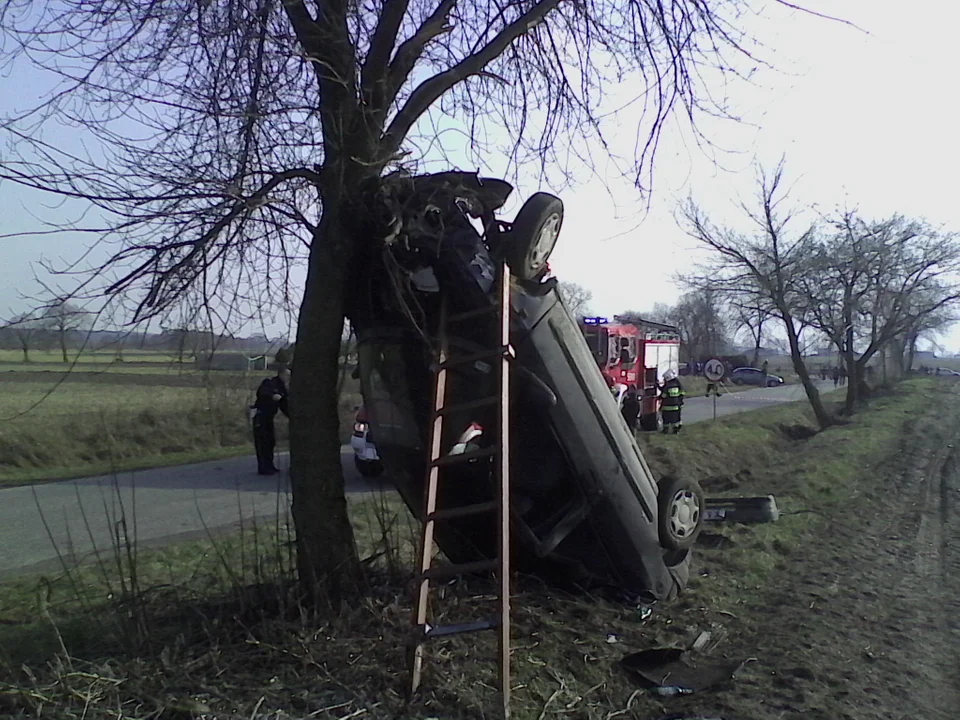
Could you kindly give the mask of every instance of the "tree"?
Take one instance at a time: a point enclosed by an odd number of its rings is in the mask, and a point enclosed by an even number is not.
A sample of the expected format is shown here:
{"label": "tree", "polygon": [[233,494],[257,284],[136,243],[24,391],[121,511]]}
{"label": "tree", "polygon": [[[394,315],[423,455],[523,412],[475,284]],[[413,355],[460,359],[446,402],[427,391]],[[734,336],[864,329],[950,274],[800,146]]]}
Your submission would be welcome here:
{"label": "tree", "polygon": [[43,312],[42,321],[44,328],[50,331],[56,337],[58,346],[61,352],[63,363],[69,363],[68,348],[74,334],[88,326],[88,314],[77,306],[65,300],[58,300],[53,303]]}
{"label": "tree", "polygon": [[41,324],[32,313],[22,313],[9,320],[6,326],[10,334],[14,339],[23,356],[23,363],[30,363],[29,351],[35,348],[43,329]]}
{"label": "tree", "polygon": [[806,367],[801,344],[801,333],[808,323],[807,309],[802,301],[800,282],[806,269],[816,228],[812,225],[797,233],[789,233],[794,214],[783,207],[787,196],[782,187],[785,168],[782,160],[772,171],[759,170],[756,207],[740,206],[755,229],[753,235],[745,235],[732,228],[716,226],[691,197],[681,206],[681,222],[686,232],[711,252],[711,259],[695,280],[702,286],[712,287],[730,297],[760,299],[782,323],[786,334],[793,366],[802,384],[820,427],[827,428],[833,421],[823,404],[817,388]]}
{"label": "tree", "polygon": [[576,283],[561,280],[558,284],[557,289],[564,303],[569,311],[573,316],[578,318],[590,315],[591,311],[589,304],[593,296],[591,291]]}
{"label": "tree", "polygon": [[695,362],[724,353],[729,343],[727,325],[720,308],[720,294],[708,285],[683,294],[671,312],[677,325],[680,329],[681,341],[688,361]]}
{"label": "tree", "polygon": [[906,348],[926,328],[943,326],[960,296],[960,286],[953,278],[960,265],[960,243],[955,235],[935,231],[924,223],[896,216],[880,221],[866,221],[853,212],[846,212],[832,222],[833,232],[815,237],[811,243],[808,265],[799,282],[812,326],[826,334],[841,353],[849,377],[844,412],[850,414],[869,391],[865,381],[865,368],[876,354],[891,355],[901,370]]}
{"label": "tree", "polygon": [[[496,155],[546,168],[600,136],[608,109],[603,90],[608,77],[637,83],[637,106],[650,111],[637,125],[640,151],[626,173],[647,185],[660,131],[676,106],[689,116],[710,100],[703,84],[737,72],[737,58],[748,54],[740,4],[725,1],[559,0],[372,0],[248,0],[144,2],[133,0],[64,0],[39,7],[30,0],[9,0],[0,16],[5,56],[38,65],[62,81],[48,101],[0,124],[16,141],[0,177],[95,205],[106,227],[83,227],[114,244],[111,258],[77,291],[127,302],[134,322],[160,316],[185,298],[254,315],[266,306],[298,307],[297,360],[311,371],[293,374],[290,410],[291,475],[299,577],[314,594],[323,586],[334,601],[360,582],[359,562],[346,510],[338,440],[337,377],[341,330],[354,305],[348,291],[380,248],[365,224],[377,208],[368,205],[385,173],[418,148],[418,122],[426,134],[422,144],[445,146],[427,117],[437,107],[446,126],[456,117],[482,150],[485,120],[508,138]],[[42,131],[65,120],[79,129],[93,151],[75,152]],[[307,268],[302,294],[292,284],[293,266]]]}

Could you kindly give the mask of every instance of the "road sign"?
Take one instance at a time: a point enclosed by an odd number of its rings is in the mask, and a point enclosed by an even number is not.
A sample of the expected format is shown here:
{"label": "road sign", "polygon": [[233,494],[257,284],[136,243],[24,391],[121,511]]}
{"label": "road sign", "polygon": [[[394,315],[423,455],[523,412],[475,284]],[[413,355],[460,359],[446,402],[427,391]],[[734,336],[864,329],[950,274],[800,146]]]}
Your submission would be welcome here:
{"label": "road sign", "polygon": [[725,374],[725,365],[720,359],[712,358],[704,365],[704,375],[706,379],[714,382],[722,380]]}

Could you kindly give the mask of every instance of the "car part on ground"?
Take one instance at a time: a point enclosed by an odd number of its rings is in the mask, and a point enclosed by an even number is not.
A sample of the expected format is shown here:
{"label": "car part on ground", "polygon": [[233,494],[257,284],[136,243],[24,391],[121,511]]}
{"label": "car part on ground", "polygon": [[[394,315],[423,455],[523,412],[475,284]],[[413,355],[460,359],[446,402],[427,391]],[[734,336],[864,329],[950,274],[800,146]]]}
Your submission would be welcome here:
{"label": "car part on ground", "polygon": [[[660,541],[658,488],[576,322],[564,306],[545,265],[561,221],[556,216],[560,200],[547,196],[537,200],[527,218],[504,224],[493,216],[508,194],[500,184],[496,208],[476,198],[489,181],[467,174],[446,173],[420,180],[401,179],[402,185],[425,188],[377,215],[394,219],[380,228],[387,252],[371,252],[363,273],[353,278],[350,317],[358,339],[362,390],[378,451],[405,502],[415,513],[422,513],[434,354],[432,339],[439,322],[440,293],[417,290],[406,278],[430,266],[456,312],[472,317],[449,343],[461,359],[453,370],[461,376],[443,404],[452,408],[445,417],[443,447],[452,448],[470,427],[469,442],[482,452],[491,442],[481,428],[495,426],[492,410],[477,401],[495,394],[490,363],[470,354],[490,335],[491,299],[483,274],[469,271],[469,265],[493,266],[516,251],[511,309],[510,342],[515,353],[510,394],[511,532],[515,568],[561,585],[597,588],[614,587],[655,599],[672,600],[688,582],[690,555],[682,537],[669,548]],[[453,564],[495,558],[496,536],[487,518],[465,517],[435,528],[438,545]],[[492,501],[490,460],[479,452],[474,460],[450,467],[437,503],[438,511]],[[428,233],[418,234],[424,225],[420,208],[428,199],[434,210]],[[457,235],[462,250],[445,253],[439,249],[450,235]],[[466,207],[472,208],[482,221],[482,235],[467,221]],[[686,513],[680,535],[696,533]],[[388,191],[380,197],[396,197],[404,194]]]}

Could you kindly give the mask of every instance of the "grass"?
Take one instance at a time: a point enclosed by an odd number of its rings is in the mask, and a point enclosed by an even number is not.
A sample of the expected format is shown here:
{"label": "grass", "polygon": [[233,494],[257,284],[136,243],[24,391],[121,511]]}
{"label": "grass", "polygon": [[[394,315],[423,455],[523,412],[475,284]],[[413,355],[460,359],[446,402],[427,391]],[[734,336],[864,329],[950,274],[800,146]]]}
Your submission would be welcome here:
{"label": "grass", "polygon": [[[415,534],[408,514],[393,496],[376,494],[347,501],[371,583],[361,599],[334,616],[310,620],[291,593],[288,533],[284,522],[155,550],[140,550],[133,565],[122,557],[45,578],[25,578],[0,586],[0,652],[0,711],[12,716],[64,718],[149,717],[163,718],[212,717],[275,718],[486,717],[494,703],[494,640],[485,634],[440,641],[430,647],[425,694],[412,708],[403,704],[404,648],[410,624],[410,563]],[[700,549],[687,593],[643,623],[635,607],[545,589],[532,579],[520,579],[514,596],[514,717],[519,720],[572,717],[588,720],[662,716],[664,708],[615,667],[625,653],[656,645],[685,645],[705,628],[732,636],[750,631],[750,615],[765,608],[792,556],[828,527],[832,516],[884,478],[877,475],[896,457],[905,426],[945,401],[932,380],[912,380],[877,398],[851,422],[815,433],[805,403],[790,404],[691,426],[678,436],[642,435],[641,444],[655,474],[681,473],[699,480],[711,495],[774,493],[784,515],[775,525],[710,527],[734,545],[726,550]],[[482,616],[493,608],[492,587],[480,581],[462,581],[439,588],[438,619]]]}
{"label": "grass", "polygon": [[[94,350],[85,350],[79,353],[72,349],[68,349],[68,356],[72,362],[78,365],[97,364],[109,364],[119,359],[117,352],[113,350],[98,351]],[[172,353],[152,351],[133,351],[121,353],[122,362],[137,363],[171,363],[173,359]],[[29,353],[30,363],[25,363],[31,365],[36,363],[57,364],[61,366],[68,365],[62,362],[62,355],[59,349],[35,350],[31,349]],[[0,349],[0,364],[12,363],[17,364],[23,364],[23,351],[10,349]]]}
{"label": "grass", "polygon": [[[0,415],[0,486],[169,465],[253,453],[247,411],[257,385],[266,373],[235,373],[231,372],[126,374],[110,372],[56,374],[49,378],[38,372],[0,372],[0,390],[4,395],[4,405]],[[341,399],[341,437],[345,442],[352,427],[354,409],[359,397],[354,381],[348,381]],[[282,418],[277,422],[279,443],[285,443],[286,423]]]}

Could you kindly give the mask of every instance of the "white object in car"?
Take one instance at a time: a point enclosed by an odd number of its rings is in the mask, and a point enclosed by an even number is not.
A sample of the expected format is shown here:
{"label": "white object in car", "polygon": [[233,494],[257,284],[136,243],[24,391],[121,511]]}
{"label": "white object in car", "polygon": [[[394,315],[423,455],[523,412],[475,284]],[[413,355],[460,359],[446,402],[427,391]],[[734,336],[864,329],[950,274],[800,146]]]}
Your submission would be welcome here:
{"label": "white object in car", "polygon": [[369,426],[363,406],[359,406],[357,410],[353,433],[351,437],[351,446],[354,452],[355,457],[358,462],[365,462],[372,463],[380,460],[376,447],[373,443],[369,441]]}

